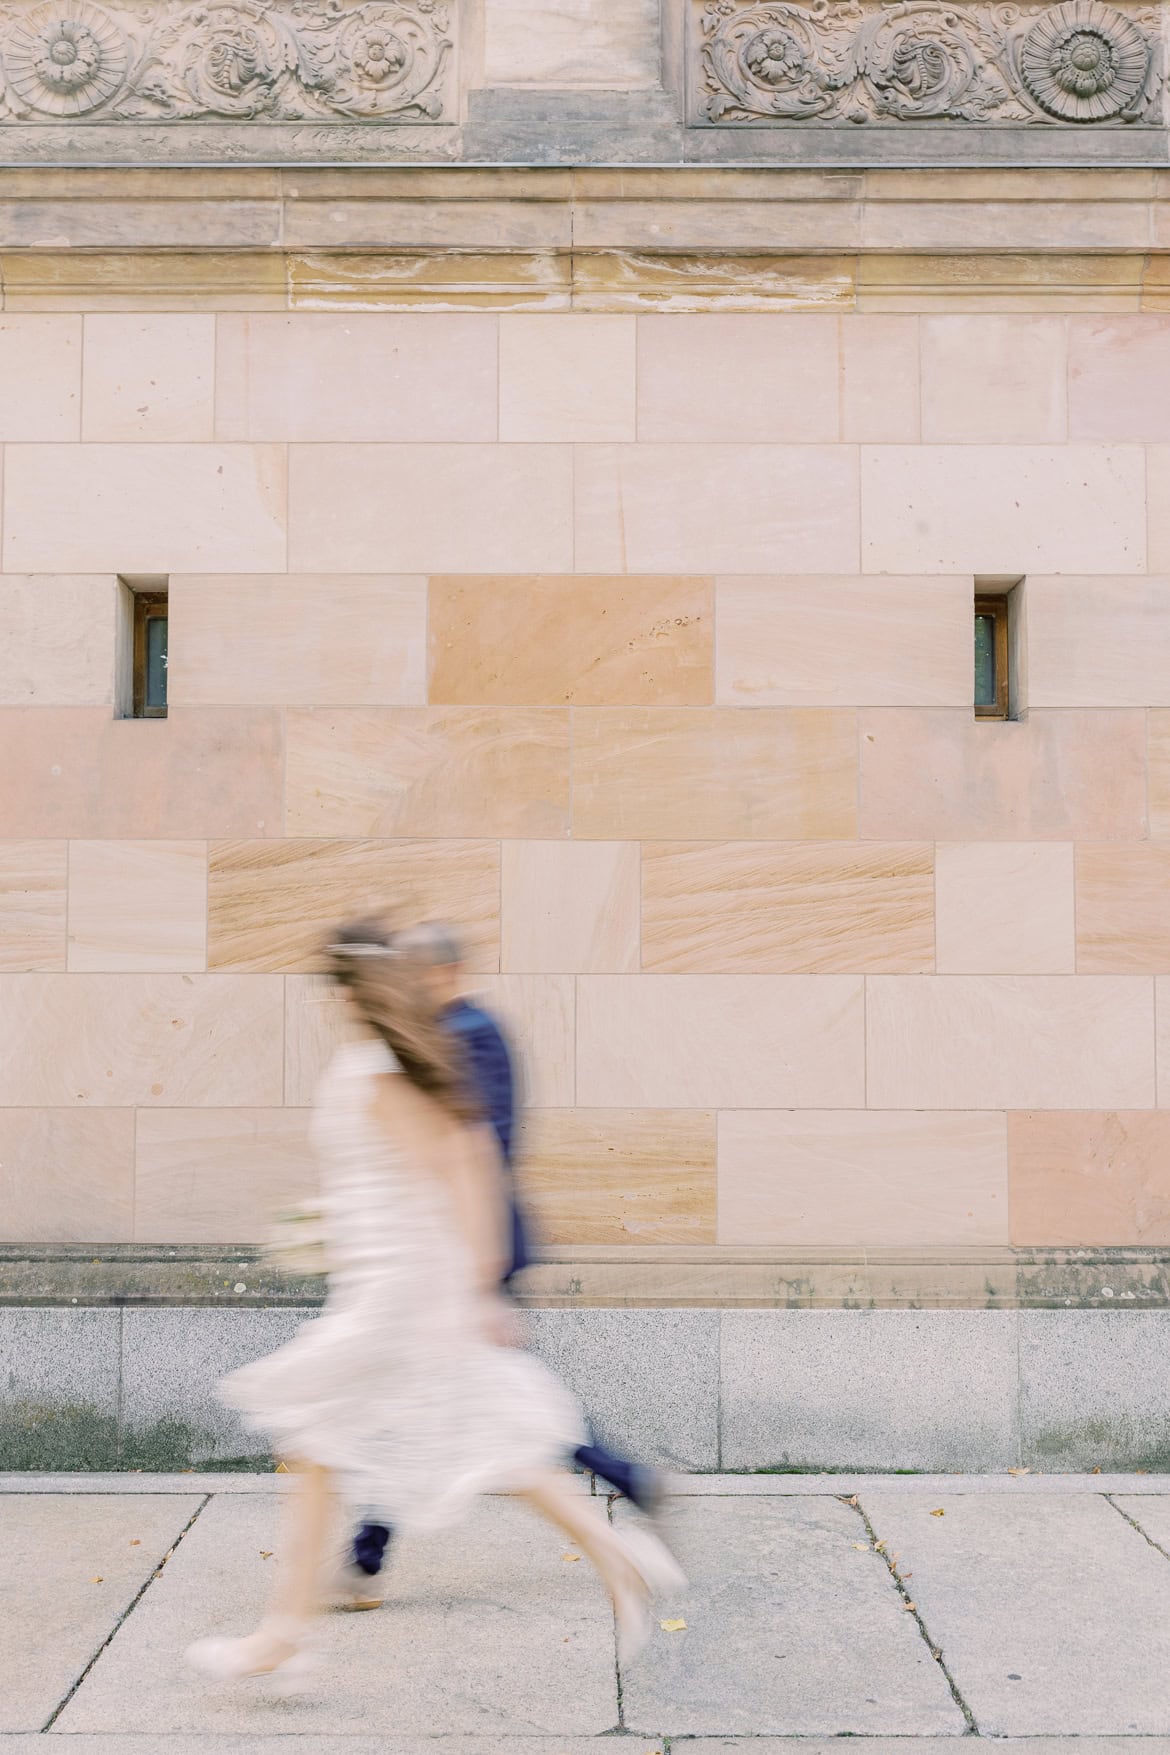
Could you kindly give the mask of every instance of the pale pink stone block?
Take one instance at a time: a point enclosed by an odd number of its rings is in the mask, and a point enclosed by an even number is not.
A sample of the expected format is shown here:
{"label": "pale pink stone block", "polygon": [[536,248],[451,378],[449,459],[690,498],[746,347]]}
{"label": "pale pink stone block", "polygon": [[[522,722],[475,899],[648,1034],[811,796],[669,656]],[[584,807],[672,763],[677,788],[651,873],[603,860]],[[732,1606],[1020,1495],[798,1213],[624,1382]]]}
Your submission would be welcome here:
{"label": "pale pink stone block", "polygon": [[925,316],[921,317],[922,437],[925,442],[1041,444],[1065,440],[1067,428],[1066,383],[1066,329],[1063,317],[983,313]]}
{"label": "pale pink stone block", "polygon": [[620,975],[578,977],[578,1072],[576,1101],[585,1106],[724,1108],[788,1106],[859,1107],[864,1103],[863,1031],[863,980],[855,976]]}
{"label": "pale pink stone block", "polygon": [[295,446],[290,454],[290,569],[307,572],[567,572],[573,570],[572,453],[562,445],[351,445]]}
{"label": "pale pink stone block", "polygon": [[69,854],[69,906],[68,969],[84,971],[202,971],[207,964],[207,844],[202,841],[78,841],[71,843]]}
{"label": "pale pink stone block", "polygon": [[838,332],[835,314],[790,314],[678,313],[638,317],[638,439],[643,442],[760,443],[831,443],[838,438]]}
{"label": "pale pink stone block", "polygon": [[976,721],[971,711],[886,709],[861,714],[861,835],[868,839],[974,840],[1125,840],[1142,838],[1146,823],[1145,715],[1138,711],[1059,709],[1036,711],[1020,722]]}
{"label": "pale pink stone block", "polygon": [[866,572],[929,573],[950,570],[971,574],[1015,577],[1032,570],[1048,573],[1142,573],[1146,565],[1144,454],[1139,446],[941,445],[863,447],[861,465],[862,565]]}
{"label": "pale pink stone block", "polygon": [[68,847],[64,841],[33,839],[21,841],[0,841],[0,970],[9,972],[56,971],[65,969]]}
{"label": "pale pink stone block", "polygon": [[[72,314],[0,314],[0,441],[71,441],[80,437],[81,405],[82,317]],[[52,519],[51,501],[44,515]]]}
{"label": "pale pink stone block", "polygon": [[82,438],[87,441],[209,441],[214,437],[215,317],[212,313],[136,313],[88,313],[85,318],[82,421]]}
{"label": "pale pink stone block", "polygon": [[718,1242],[725,1245],[897,1248],[1002,1245],[1008,1241],[1007,1152],[1005,1116],[988,1113],[856,1112],[757,1110],[725,1113],[719,1117],[718,1174]]}
{"label": "pale pink stone block", "polygon": [[1170,441],[1170,316],[1145,312],[1111,316],[1095,314],[1074,315],[1069,318],[1069,433],[1072,440]]}
{"label": "pale pink stone block", "polygon": [[1148,563],[1150,572],[1160,574],[1170,573],[1170,445],[1151,445],[1146,448],[1146,467],[1148,522]]}
{"label": "pale pink stone block", "polygon": [[837,573],[858,569],[858,452],[851,446],[800,446],[697,443],[579,447],[576,454],[574,569],[583,572],[675,572],[775,573],[779,564],[794,572]]}
{"label": "pale pink stone block", "polygon": [[636,317],[615,314],[545,313],[500,315],[499,438],[503,441],[593,442],[632,441],[635,436]]}
{"label": "pale pink stone block", "polygon": [[633,842],[506,841],[502,843],[501,966],[506,972],[585,973],[633,972],[639,968],[639,847]]}
{"label": "pale pink stone block", "polygon": [[772,577],[724,578],[716,583],[716,697],[719,702],[745,706],[969,705],[972,699],[972,589],[969,577]]}
{"label": "pale pink stone block", "polygon": [[920,436],[919,317],[914,315],[851,312],[840,315],[841,377],[841,438],[863,443],[916,442]]}
{"label": "pale pink stone block", "polygon": [[947,974],[1070,974],[1076,966],[1074,911],[1074,864],[1072,843],[985,842],[937,845],[935,857],[937,970]]}
{"label": "pale pink stone block", "polygon": [[1170,706],[1170,577],[1162,575],[1139,578],[1030,576],[1026,582],[1028,697],[1030,707],[1069,706]]}
{"label": "pale pink stone block", "polygon": [[282,1101],[282,978],[256,975],[25,974],[0,976],[0,1105],[92,1106],[277,1105]]}
{"label": "pale pink stone block", "polygon": [[4,460],[3,564],[7,571],[87,572],[94,571],[150,575],[184,571],[280,572],[286,565],[286,490],[284,449],[278,446],[104,443],[87,445],[8,445]]}
{"label": "pale pink stone block", "polygon": [[129,1107],[94,1110],[30,1107],[0,1109],[0,1241],[20,1243],[119,1243],[131,1241],[134,1200],[134,1113]]}
{"label": "pale pink stone block", "polygon": [[301,312],[289,314],[220,314],[215,433],[221,439],[301,442],[490,441],[497,437],[497,319],[492,313]]}
{"label": "pale pink stone block", "polygon": [[875,976],[867,978],[867,1104],[876,1109],[1149,1108],[1155,1101],[1153,980],[1130,976],[935,976]]}
{"label": "pale pink stone block", "polygon": [[1019,1246],[1072,1247],[1164,1246],[1170,1242],[1170,1116],[1161,1111],[1114,1112],[1018,1113],[1008,1116],[1011,1220],[1011,1241]]}
{"label": "pale pink stone block", "polygon": [[70,706],[111,705],[114,700],[118,582],[112,573],[72,576],[7,574],[0,577],[0,705]]}
{"label": "pale pink stone block", "polygon": [[139,1111],[136,1126],[134,1241],[152,1243],[262,1243],[272,1232],[278,1213],[317,1193],[320,1177],[308,1140],[309,1110],[290,1108],[172,1109]]}

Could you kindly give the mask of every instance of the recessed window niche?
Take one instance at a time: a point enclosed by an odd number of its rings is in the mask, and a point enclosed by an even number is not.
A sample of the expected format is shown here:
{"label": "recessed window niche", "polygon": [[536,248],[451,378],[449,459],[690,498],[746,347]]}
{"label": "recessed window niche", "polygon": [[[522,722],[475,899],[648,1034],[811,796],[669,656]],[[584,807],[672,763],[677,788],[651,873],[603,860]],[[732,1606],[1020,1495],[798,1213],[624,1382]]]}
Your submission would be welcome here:
{"label": "recessed window niche", "polygon": [[116,689],[117,717],[123,718],[163,718],[167,717],[168,621],[168,577],[160,575],[136,576],[124,575],[119,577],[118,636]]}

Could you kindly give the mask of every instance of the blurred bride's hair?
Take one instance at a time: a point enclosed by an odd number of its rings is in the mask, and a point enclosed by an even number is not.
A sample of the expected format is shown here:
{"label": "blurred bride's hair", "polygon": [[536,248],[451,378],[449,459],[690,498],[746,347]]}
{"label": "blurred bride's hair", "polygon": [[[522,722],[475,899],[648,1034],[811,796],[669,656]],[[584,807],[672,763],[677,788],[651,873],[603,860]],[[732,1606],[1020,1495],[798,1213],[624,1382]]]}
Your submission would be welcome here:
{"label": "blurred bride's hair", "polygon": [[461,1122],[473,1122],[480,1119],[458,1044],[443,1027],[426,974],[430,961],[421,945],[413,947],[408,936],[402,944],[375,921],[362,920],[345,923],[331,935],[325,951],[327,972],[349,995],[361,1019],[387,1044],[408,1080]]}

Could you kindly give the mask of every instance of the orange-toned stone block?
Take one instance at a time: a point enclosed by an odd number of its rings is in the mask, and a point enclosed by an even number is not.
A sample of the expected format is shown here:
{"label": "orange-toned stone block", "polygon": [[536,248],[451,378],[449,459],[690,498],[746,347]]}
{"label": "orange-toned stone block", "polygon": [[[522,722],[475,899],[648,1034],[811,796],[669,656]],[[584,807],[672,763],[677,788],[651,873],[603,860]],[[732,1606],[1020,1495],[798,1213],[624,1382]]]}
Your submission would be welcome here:
{"label": "orange-toned stone block", "polygon": [[1170,973],[1170,842],[1148,842],[1136,844],[1080,845],[1076,855],[1076,899],[1077,967],[1081,973]]}
{"label": "orange-toned stone block", "polygon": [[290,570],[312,573],[331,571],[387,573],[572,571],[573,565],[573,459],[568,448],[559,444],[297,445],[290,450]]}
{"label": "orange-toned stone block", "polygon": [[716,582],[717,699],[722,703],[751,706],[969,705],[972,699],[971,578],[847,577],[723,578]]}
{"label": "orange-toned stone block", "polygon": [[920,433],[919,319],[916,315],[853,312],[840,315],[841,361],[841,439],[860,443],[917,442]]}
{"label": "orange-toned stone block", "polygon": [[72,576],[0,575],[0,705],[110,705],[114,697],[116,641],[117,579],[111,574]]}
{"label": "orange-toned stone block", "polygon": [[216,388],[216,434],[219,439],[303,442],[432,442],[495,439],[497,416],[497,340],[495,316],[478,313],[297,312],[292,314],[221,314],[218,319],[218,364]]}
{"label": "orange-toned stone block", "polygon": [[699,578],[560,577],[439,577],[431,578],[429,591],[430,699],[433,703],[516,705],[703,705],[713,698],[714,607],[712,582]]}
{"label": "orange-toned stone block", "polygon": [[919,843],[855,844],[664,843],[643,847],[642,966],[647,969],[679,973],[733,973],[924,972],[934,963],[934,893],[933,848]]}
{"label": "orange-toned stone block", "polygon": [[721,1114],[719,1121],[719,1243],[733,1245],[821,1247],[930,1248],[1004,1244],[1008,1237],[1007,1160],[1004,1116],[992,1113],[753,1110]]}
{"label": "orange-toned stone block", "polygon": [[411,709],[295,709],[287,714],[286,832],[295,836],[555,836],[567,833],[569,800],[569,718],[566,710],[539,709],[449,708]]}
{"label": "orange-toned stone block", "polygon": [[590,841],[509,841],[502,844],[501,907],[502,968],[507,972],[587,973],[631,973],[639,968],[639,849],[637,843]]}
{"label": "orange-toned stone block", "polygon": [[715,1115],[708,1110],[530,1110],[524,1118],[519,1137],[520,1183],[538,1240],[547,1245],[698,1245],[715,1243]]}
{"label": "orange-toned stone block", "polygon": [[776,313],[681,313],[638,317],[638,437],[641,442],[760,443],[831,443],[838,438],[838,332],[836,315]]}
{"label": "orange-toned stone block", "polygon": [[141,439],[157,442],[212,441],[214,434],[215,316],[210,313],[90,313],[86,316],[83,373],[82,438],[86,441],[130,442]]}
{"label": "orange-toned stone block", "polygon": [[261,1243],[271,1234],[278,1213],[315,1194],[320,1179],[308,1141],[309,1110],[289,1108],[174,1109],[139,1111],[136,1127],[134,1241],[149,1243]]}
{"label": "orange-toned stone block", "polygon": [[1069,337],[1068,388],[1069,404],[1069,435],[1072,440],[1170,441],[1170,316],[1150,313],[1130,313],[1123,316],[1073,315],[1068,319]]}
{"label": "orange-toned stone block", "polygon": [[151,838],[182,839],[279,834],[281,826],[282,743],[280,714],[271,708],[173,708],[165,720],[112,720],[108,709],[0,708],[0,819],[10,834],[88,838]]}
{"label": "orange-toned stone block", "polygon": [[677,1108],[860,1107],[865,1102],[863,979],[851,976],[646,975],[634,976],[579,976],[577,1102],[586,1107],[616,1106]]}
{"label": "orange-toned stone block", "polygon": [[719,708],[707,710],[577,710],[573,727],[573,833],[584,838],[849,839],[856,833],[856,719],[848,710]]}
{"label": "orange-toned stone block", "polygon": [[67,898],[67,845],[62,841],[0,841],[0,972],[57,971],[65,969]]}
{"label": "orange-toned stone block", "polygon": [[1026,584],[1028,700],[1031,708],[1058,706],[1170,706],[1170,576],[1134,577],[1029,577]]}
{"label": "orange-toned stone block", "polygon": [[867,979],[867,1105],[875,1109],[1060,1109],[1080,1105],[1134,1108],[1155,1106],[1153,981],[1134,976],[935,976],[929,977],[874,976]]}
{"label": "orange-toned stone block", "polygon": [[982,313],[922,316],[921,320],[922,437],[925,442],[1000,443],[1039,444],[1064,441],[1067,429],[1066,378],[1066,330],[1064,317]]}
{"label": "orange-toned stone block", "polygon": [[971,710],[887,710],[861,713],[861,835],[872,839],[1006,840],[1138,839],[1146,833],[1145,715],[1138,711],[1057,709],[1036,711],[1020,722],[976,721]]}
{"label": "orange-toned stone block", "polygon": [[1148,1246],[1170,1244],[1170,1113],[1127,1111],[1088,1112],[1019,1112],[1008,1116],[1011,1242],[1020,1246]]}
{"label": "orange-toned stone block", "polygon": [[507,313],[500,316],[499,437],[502,441],[629,442],[635,438],[636,320],[633,316],[550,312],[536,315]]}
{"label": "orange-toned stone block", "polygon": [[430,919],[449,920],[463,932],[472,968],[495,969],[499,960],[499,846],[494,842],[281,841],[214,842],[209,850],[208,953],[211,968],[258,971],[302,970],[317,967],[327,934],[343,921],[373,915],[394,926]]}
{"label": "orange-toned stone block", "polygon": [[0,1242],[33,1243],[115,1243],[131,1241],[134,1200],[134,1114],[130,1108],[96,1110],[20,1107],[0,1110]]}
{"label": "orange-toned stone block", "polygon": [[1153,710],[1147,714],[1148,736],[1147,742],[1149,831],[1152,837],[1170,837],[1170,710]]}
{"label": "orange-toned stone block", "polygon": [[207,845],[201,841],[77,841],[70,845],[68,968],[81,971],[200,971],[207,965]]}
{"label": "orange-toned stone block", "polygon": [[779,564],[792,572],[842,573],[859,566],[859,495],[857,449],[845,445],[641,444],[634,446],[580,446],[575,461],[574,567],[582,572],[685,573],[706,572],[775,574]]}
{"label": "orange-toned stone block", "polygon": [[275,1105],[281,1102],[282,987],[273,976],[100,974],[23,974],[0,976],[0,1105],[89,1106]]}
{"label": "orange-toned stone block", "polygon": [[172,704],[256,704],[293,705],[422,704],[425,700],[427,590],[425,578],[326,574],[313,576],[179,576],[171,578],[169,594],[170,646],[167,695]]}
{"label": "orange-toned stone block", "polygon": [[0,384],[4,385],[0,405],[0,441],[71,441],[80,437],[81,399],[82,318],[73,314],[8,314],[0,315]]}
{"label": "orange-toned stone block", "polygon": [[935,851],[937,969],[942,974],[1070,974],[1076,967],[1073,844],[1042,842],[939,843]]}

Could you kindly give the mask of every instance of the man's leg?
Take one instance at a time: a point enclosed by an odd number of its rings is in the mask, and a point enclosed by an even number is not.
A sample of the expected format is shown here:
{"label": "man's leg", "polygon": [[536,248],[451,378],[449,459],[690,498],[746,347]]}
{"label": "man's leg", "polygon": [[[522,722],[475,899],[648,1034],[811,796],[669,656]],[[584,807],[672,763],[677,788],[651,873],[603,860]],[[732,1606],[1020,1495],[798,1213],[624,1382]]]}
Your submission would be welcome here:
{"label": "man's leg", "polygon": [[635,1463],[610,1452],[603,1447],[591,1444],[580,1447],[575,1453],[575,1460],[580,1467],[597,1475],[632,1502],[638,1509],[651,1516],[655,1515],[660,1508],[663,1494],[662,1478],[656,1470]]}
{"label": "man's leg", "polygon": [[353,1560],[358,1569],[367,1576],[374,1577],[380,1572],[384,1563],[385,1554],[393,1532],[389,1526],[373,1522],[362,1522],[353,1540]]}

